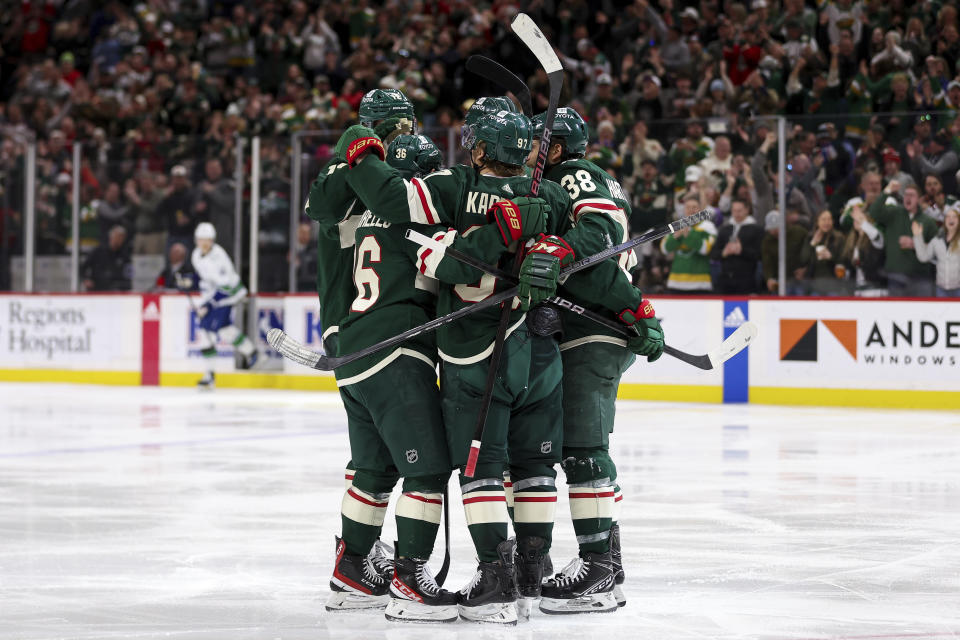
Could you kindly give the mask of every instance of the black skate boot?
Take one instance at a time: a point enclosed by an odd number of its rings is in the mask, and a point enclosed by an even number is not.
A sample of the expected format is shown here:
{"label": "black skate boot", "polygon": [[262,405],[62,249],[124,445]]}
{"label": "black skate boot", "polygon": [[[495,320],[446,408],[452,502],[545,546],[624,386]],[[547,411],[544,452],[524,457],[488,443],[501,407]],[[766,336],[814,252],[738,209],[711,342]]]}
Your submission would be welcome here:
{"label": "black skate boot", "polygon": [[619,608],[625,606],[626,602],[626,598],[621,586],[625,580],[625,576],[622,563],[622,559],[619,524],[612,526],[610,533],[610,551],[615,573],[615,583],[613,592]]}
{"label": "black skate boot", "polygon": [[532,536],[518,538],[515,560],[515,570],[518,593],[520,597],[517,604],[518,613],[521,617],[528,619],[535,600],[539,598],[545,570],[545,561],[547,557],[543,552],[546,542],[542,537]]}
{"label": "black skate boot", "polygon": [[336,536],[336,559],[333,575],[330,581],[331,593],[326,602],[326,610],[331,611],[354,610],[360,609],[381,608],[387,605],[389,600],[389,579],[385,579],[378,571],[369,556],[347,554],[344,541]]}
{"label": "black skate boot", "polygon": [[459,615],[466,620],[481,622],[515,625],[518,619],[515,605],[518,596],[515,584],[513,559],[515,550],[515,540],[509,539],[499,544],[497,550],[499,558],[496,562],[480,562],[473,578],[459,593]]}
{"label": "black skate boot", "polygon": [[390,601],[384,614],[388,620],[422,622],[454,622],[459,618],[458,603],[458,594],[441,589],[426,565],[426,560],[406,558],[397,558],[395,562],[396,569],[390,585]]}
{"label": "black skate boot", "polygon": [[198,389],[203,390],[213,390],[215,387],[215,376],[213,372],[208,372],[198,381],[197,385]]}
{"label": "black skate boot", "polygon": [[562,614],[588,612],[608,612],[617,610],[617,604],[613,594],[613,588],[615,583],[614,570],[611,554],[607,553],[585,553],[583,558],[577,557],[559,573],[544,583],[541,594],[540,611],[549,614]]}

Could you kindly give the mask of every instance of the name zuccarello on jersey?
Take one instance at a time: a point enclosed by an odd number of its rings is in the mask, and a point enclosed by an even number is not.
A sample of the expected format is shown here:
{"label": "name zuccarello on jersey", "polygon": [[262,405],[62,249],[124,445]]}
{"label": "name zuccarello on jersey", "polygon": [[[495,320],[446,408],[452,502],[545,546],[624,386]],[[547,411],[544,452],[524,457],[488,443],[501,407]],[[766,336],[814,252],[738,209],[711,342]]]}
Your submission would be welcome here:
{"label": "name zuccarello on jersey", "polygon": [[391,227],[391,223],[388,222],[374,215],[368,210],[363,215],[357,227],[374,227],[387,229]]}

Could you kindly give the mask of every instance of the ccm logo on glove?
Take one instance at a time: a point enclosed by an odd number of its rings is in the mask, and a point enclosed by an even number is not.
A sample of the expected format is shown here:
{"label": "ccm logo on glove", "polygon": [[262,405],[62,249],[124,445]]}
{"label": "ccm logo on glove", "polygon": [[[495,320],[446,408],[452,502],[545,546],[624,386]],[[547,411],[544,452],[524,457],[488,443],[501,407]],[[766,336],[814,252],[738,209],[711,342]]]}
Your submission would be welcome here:
{"label": "ccm logo on glove", "polygon": [[377,154],[381,160],[385,160],[385,151],[382,142],[378,139],[374,137],[368,137],[355,140],[348,147],[346,154],[347,163],[351,167],[355,165],[362,155],[368,152],[373,152]]}
{"label": "ccm logo on glove", "polygon": [[643,300],[636,310],[626,309],[619,314],[621,321],[628,325],[632,325],[641,319],[650,319],[655,318],[655,312],[652,303],[648,300]]}

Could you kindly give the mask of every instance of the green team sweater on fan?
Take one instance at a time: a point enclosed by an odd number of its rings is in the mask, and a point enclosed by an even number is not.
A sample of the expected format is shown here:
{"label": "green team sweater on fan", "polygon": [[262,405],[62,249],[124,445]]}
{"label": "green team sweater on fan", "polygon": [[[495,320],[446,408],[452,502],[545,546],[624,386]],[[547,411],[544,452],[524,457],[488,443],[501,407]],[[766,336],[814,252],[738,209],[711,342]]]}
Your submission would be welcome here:
{"label": "green team sweater on fan", "polygon": [[[471,167],[459,166],[407,181],[377,157],[369,156],[348,172],[348,183],[363,202],[382,219],[392,223],[441,224],[447,229],[434,234],[434,239],[449,245],[488,226],[486,211],[499,200],[515,198],[529,193],[532,179],[526,176],[500,177],[481,175]],[[440,358],[455,364],[468,364],[484,360],[492,351],[500,313],[498,307],[491,307],[439,328],[437,339]],[[444,315],[481,301],[510,286],[487,274],[464,280],[444,273],[443,264],[448,262],[430,253],[423,262],[421,273],[437,278],[447,284],[439,289],[437,315]],[[553,182],[543,181],[539,195],[551,205],[550,233],[559,233],[570,208],[570,200],[565,191]],[[579,244],[573,248],[579,255],[588,255],[604,248],[603,239],[591,234],[582,234],[574,240]],[[523,322],[525,314],[515,308],[510,317],[509,333]],[[501,268],[511,269],[501,259]]]}
{"label": "green team sweater on fan", "polygon": [[365,208],[357,199],[352,190],[346,183],[347,165],[335,158],[325,164],[311,185],[305,210],[308,217],[318,222],[319,230],[317,257],[317,289],[320,305],[321,326],[324,339],[337,332],[341,320],[347,315],[351,301],[355,298],[352,268],[352,258],[355,229]]}
{"label": "green team sweater on fan", "polygon": [[694,226],[685,237],[670,235],[664,238],[661,246],[664,253],[675,253],[666,288],[687,291],[712,291],[709,254],[718,234],[713,222],[705,221]]}
{"label": "green team sweater on fan", "polygon": [[[551,167],[546,174],[546,178],[561,185],[570,195],[572,205],[561,236],[573,247],[586,245],[582,237],[598,238],[607,247],[628,241],[631,210],[628,198],[620,185],[600,167],[586,159],[572,159]],[[559,293],[589,309],[614,319],[625,308],[635,309],[640,305],[641,293],[632,285],[628,270],[636,265],[637,261],[633,250],[603,262],[603,267],[592,267],[570,276]],[[563,315],[564,335],[560,348],[564,350],[593,342],[607,342],[625,346],[626,342],[619,334],[582,316],[567,312]],[[590,255],[577,252],[577,259]]]}

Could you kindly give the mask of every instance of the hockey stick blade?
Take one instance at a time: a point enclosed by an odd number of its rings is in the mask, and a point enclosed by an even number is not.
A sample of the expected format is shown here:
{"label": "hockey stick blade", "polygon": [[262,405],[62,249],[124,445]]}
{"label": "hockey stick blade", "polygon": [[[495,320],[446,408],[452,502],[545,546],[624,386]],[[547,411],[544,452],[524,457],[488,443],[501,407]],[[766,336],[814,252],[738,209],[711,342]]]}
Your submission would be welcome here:
{"label": "hockey stick blade", "polygon": [[520,102],[523,113],[529,117],[533,116],[531,91],[524,81],[498,62],[482,55],[473,55],[466,61],[466,69],[492,83],[496,84],[507,91],[514,94]]}
{"label": "hockey stick blade", "polygon": [[713,367],[717,367],[734,356],[752,343],[758,335],[758,329],[757,325],[749,321],[745,322],[726,339],[723,343],[713,350],[707,356]]}
{"label": "hockey stick blade", "polygon": [[562,70],[562,65],[552,46],[531,18],[526,13],[519,13],[511,23],[511,28],[537,58],[544,70],[548,75],[554,72]]}
{"label": "hockey stick blade", "polygon": [[319,354],[308,349],[286,334],[279,328],[271,328],[267,334],[267,340],[272,347],[283,356],[297,363],[316,369],[327,370],[323,365],[323,361],[326,360],[326,356]]}

